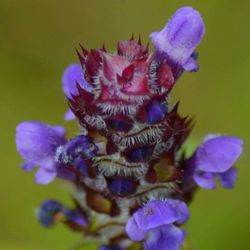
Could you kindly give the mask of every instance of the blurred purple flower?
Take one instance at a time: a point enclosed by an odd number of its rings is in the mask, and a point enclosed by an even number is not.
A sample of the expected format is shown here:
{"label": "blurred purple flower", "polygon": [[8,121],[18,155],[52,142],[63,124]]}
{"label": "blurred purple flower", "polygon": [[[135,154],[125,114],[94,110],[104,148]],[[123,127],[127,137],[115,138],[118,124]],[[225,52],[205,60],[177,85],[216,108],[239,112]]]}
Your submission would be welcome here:
{"label": "blurred purple flower", "polygon": [[67,164],[71,164],[75,162],[76,162],[76,167],[80,168],[81,169],[82,162],[77,159],[89,159],[95,156],[97,152],[98,148],[89,138],[89,137],[83,135],[79,135],[66,143],[57,148],[56,155],[56,161],[62,163]]}
{"label": "blurred purple flower", "polygon": [[201,16],[200,16],[199,12],[195,10],[191,7],[183,7],[178,9],[163,29],[159,32],[153,32],[150,36],[153,43],[156,49],[160,52],[164,52],[171,61],[176,64],[182,67],[188,71],[198,71],[198,66],[195,59],[194,51],[201,41],[204,35],[205,31],[205,26]]}
{"label": "blurred purple flower", "polygon": [[60,126],[51,126],[40,122],[33,121],[29,122],[24,122],[18,125],[16,129],[16,145],[18,151],[25,161],[22,165],[23,170],[27,171],[31,171],[35,166],[40,166],[35,176],[36,182],[39,184],[48,184],[57,176],[70,179],[73,177],[71,172],[57,164],[54,159],[57,147],[66,143],[65,136],[66,132],[64,128]]}
{"label": "blurred purple flower", "polygon": [[48,227],[52,226],[53,225],[57,222],[61,220],[62,221],[69,222],[75,225],[76,226],[84,227],[88,225],[87,221],[79,210],[75,209],[70,209],[66,207],[59,202],[54,200],[45,200],[38,209],[37,212],[37,217],[39,221],[43,226]]}
{"label": "blurred purple flower", "polygon": [[54,200],[45,200],[38,209],[37,212],[37,217],[39,221],[43,226],[48,227],[52,226],[55,223],[56,219],[61,212],[62,214],[63,208],[62,204]]}
{"label": "blurred purple flower", "polygon": [[87,221],[84,217],[83,215],[79,210],[75,209],[65,209],[64,214],[66,220],[70,222],[75,224],[76,225],[84,227],[88,225]]}
{"label": "blurred purple flower", "polygon": [[[80,65],[76,64],[72,64],[66,68],[63,74],[62,80],[63,86],[63,91],[65,95],[68,99],[71,99],[73,95],[78,95],[79,93],[78,89],[77,88],[77,84],[78,84],[84,89],[87,91],[91,91],[91,87],[87,82],[84,77],[83,71]],[[65,113],[64,118],[65,120],[70,121],[68,120],[73,120],[75,117],[72,111],[70,109]]]}
{"label": "blurred purple flower", "polygon": [[132,216],[129,220],[126,226],[126,231],[131,240],[136,241],[143,241],[146,250],[157,250],[161,249],[176,250],[180,249],[185,237],[185,233],[181,229],[174,225],[174,223],[183,224],[189,217],[189,212],[187,207],[185,203],[178,200],[170,199],[165,201],[160,200],[156,200],[148,202],[145,206],[137,210]]}
{"label": "blurred purple flower", "polygon": [[237,170],[233,166],[235,162],[241,154],[243,141],[237,137],[229,136],[218,136],[210,135],[204,139],[204,144],[200,145],[190,160],[189,163],[190,168],[193,168],[193,178],[196,183],[201,187],[208,189],[214,189],[216,186],[215,178],[217,175],[221,182],[222,186],[226,188],[230,188],[234,187],[235,182],[237,178]]}

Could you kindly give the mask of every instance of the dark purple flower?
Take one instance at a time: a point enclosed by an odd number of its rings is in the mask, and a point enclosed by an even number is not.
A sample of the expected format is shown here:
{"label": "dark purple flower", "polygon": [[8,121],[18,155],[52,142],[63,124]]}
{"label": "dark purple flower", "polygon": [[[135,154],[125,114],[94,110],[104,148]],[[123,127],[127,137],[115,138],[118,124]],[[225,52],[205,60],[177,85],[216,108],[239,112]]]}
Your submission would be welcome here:
{"label": "dark purple flower", "polygon": [[146,107],[147,111],[146,119],[147,123],[151,124],[155,124],[158,123],[163,120],[168,110],[167,107],[166,103],[157,101],[155,101]]}
{"label": "dark purple flower", "polygon": [[80,135],[67,142],[67,143],[57,148],[56,157],[57,162],[60,162],[66,164],[72,164],[78,158],[85,159],[89,159],[95,156],[97,152],[98,148],[97,147],[89,138],[89,137],[82,135]]}
{"label": "dark purple flower", "polygon": [[62,204],[56,201],[52,200],[45,200],[38,209],[37,212],[37,217],[39,221],[43,226],[48,227],[52,226],[55,222],[58,217],[59,217],[58,215],[63,212],[63,208]]}
{"label": "dark purple flower", "polygon": [[57,174],[57,170],[58,166],[54,159],[55,153],[58,146],[63,145],[66,141],[65,136],[66,132],[64,128],[60,126],[51,126],[44,123],[38,122],[32,121],[34,122],[24,122],[18,125],[16,129],[16,141],[17,149],[20,154],[26,161],[21,167],[26,171],[31,171],[35,166],[39,166],[39,169],[36,174],[35,179],[38,184],[47,184],[55,178]]}
{"label": "dark purple flower", "polygon": [[192,56],[196,48],[202,39],[204,35],[205,31],[205,26],[201,16],[200,16],[199,12],[190,7],[182,7],[176,11],[165,27],[159,32],[153,32],[150,36],[155,47],[159,52],[164,52],[171,61],[189,71],[195,71],[199,68],[197,64]]}
{"label": "dark purple flower", "polygon": [[208,189],[214,189],[216,186],[215,178],[217,175],[221,182],[222,186],[226,188],[232,188],[237,178],[237,172],[233,165],[240,155],[242,151],[242,140],[236,137],[230,136],[217,136],[211,135],[206,137],[203,144],[198,147],[198,148],[192,157],[189,164],[190,168],[194,168],[193,174],[193,178],[196,183],[201,187]]}
{"label": "dark purple flower", "polygon": [[144,243],[145,249],[150,250],[166,249],[171,250],[178,250],[183,243],[185,235],[183,231],[174,225],[174,223],[183,224],[189,217],[189,212],[187,207],[185,203],[181,201],[177,200],[170,199],[164,201],[160,200],[156,200],[148,202],[145,206],[137,210],[132,216],[129,220],[126,226],[126,231],[131,240],[136,241],[143,241]]}
{"label": "dark purple flower", "polygon": [[123,248],[118,245],[110,244],[112,245],[103,245],[98,248],[98,250],[123,250]]}
{"label": "dark purple flower", "polygon": [[[62,80],[63,86],[63,91],[65,95],[68,99],[71,99],[73,95],[78,95],[79,93],[77,88],[77,84],[78,84],[84,89],[88,91],[91,91],[91,87],[87,82],[84,77],[83,71],[80,65],[76,64],[72,64],[66,68],[63,74]],[[71,120],[75,118],[75,117],[72,111],[69,109],[65,114],[64,119],[67,120]]]}
{"label": "dark purple flower", "polygon": [[110,192],[115,195],[121,196],[125,196],[134,193],[136,188],[135,189],[135,184],[133,180],[123,178],[119,177],[121,178],[116,178],[109,180],[107,185]]}

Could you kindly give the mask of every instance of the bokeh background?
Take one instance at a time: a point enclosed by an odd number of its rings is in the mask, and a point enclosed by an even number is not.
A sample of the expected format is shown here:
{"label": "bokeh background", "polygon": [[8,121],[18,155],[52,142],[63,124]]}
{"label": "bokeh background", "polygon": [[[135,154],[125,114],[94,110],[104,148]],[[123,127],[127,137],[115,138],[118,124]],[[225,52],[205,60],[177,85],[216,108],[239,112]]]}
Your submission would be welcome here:
{"label": "bokeh background", "polygon": [[68,64],[77,61],[74,48],[80,42],[88,48],[100,47],[104,41],[106,46],[111,51],[115,49],[117,40],[129,38],[132,32],[136,35],[141,34],[144,42],[148,42],[150,32],[160,30],[174,11],[184,5],[191,5],[200,11],[206,23],[206,35],[198,50],[200,54],[199,62],[202,69],[197,74],[185,73],[176,86],[172,95],[172,100],[181,100],[181,114],[195,115],[196,125],[188,144],[189,149],[200,142],[203,136],[210,132],[237,135],[245,140],[245,151],[238,164],[240,177],[235,189],[230,191],[219,188],[215,191],[200,191],[191,207],[192,216],[187,226],[189,239],[195,250],[250,250],[249,236],[250,230],[250,200],[249,196],[250,156],[250,111],[250,22],[249,15],[250,1],[238,0],[183,1],[179,0],[47,0],[0,0],[0,112],[1,116],[0,125],[1,168],[0,181],[0,250],[62,250],[67,248],[80,239],[80,235],[72,233],[61,226],[48,230],[42,228],[36,220],[34,210],[44,198],[56,198],[70,205],[69,195],[59,180],[47,186],[39,186],[34,183],[33,173],[25,173],[18,167],[22,161],[16,151],[14,141],[16,125],[25,120],[40,120],[53,124],[64,124],[68,130],[69,138],[79,131],[74,123],[65,123],[62,118],[67,107],[61,88],[61,77],[63,70]]}

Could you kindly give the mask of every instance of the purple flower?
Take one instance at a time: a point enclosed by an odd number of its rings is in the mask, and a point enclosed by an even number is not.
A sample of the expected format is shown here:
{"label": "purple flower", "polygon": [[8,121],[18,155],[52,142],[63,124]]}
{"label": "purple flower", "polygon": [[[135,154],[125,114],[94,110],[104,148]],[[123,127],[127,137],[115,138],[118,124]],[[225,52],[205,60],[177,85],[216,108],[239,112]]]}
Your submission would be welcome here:
{"label": "purple flower", "polygon": [[218,136],[210,135],[204,139],[204,144],[200,145],[190,160],[188,165],[193,171],[193,178],[196,183],[201,187],[208,189],[214,189],[216,186],[215,177],[217,176],[220,180],[223,187],[228,188],[232,188],[237,178],[237,172],[233,165],[240,155],[242,151],[242,147],[243,141],[237,137],[229,136]]}
{"label": "purple flower", "polygon": [[84,227],[88,225],[87,221],[79,210],[75,209],[70,209],[64,206],[59,202],[54,200],[45,200],[38,209],[37,212],[37,217],[39,221],[43,226],[48,227],[54,225],[57,221],[62,220],[66,222],[69,222],[77,226]]}
{"label": "purple flower", "polygon": [[150,37],[156,49],[161,52],[164,52],[171,61],[176,64],[182,67],[188,71],[194,71],[198,70],[198,66],[195,61],[195,57],[194,52],[196,48],[202,39],[204,35],[205,31],[205,26],[201,16],[200,16],[199,12],[190,7],[182,7],[176,11],[165,27],[159,32],[155,32],[151,33]]}
{"label": "purple flower", "polygon": [[67,142],[67,143],[57,148],[56,157],[57,162],[60,162],[65,164],[69,164],[73,163],[76,159],[78,164],[79,163],[77,159],[79,158],[84,159],[89,159],[95,156],[97,152],[98,148],[97,147],[87,136],[81,135],[80,135]]}
{"label": "purple flower", "polygon": [[39,221],[43,226],[48,227],[52,226],[59,217],[58,215],[63,212],[63,208],[62,204],[56,201],[52,200],[47,200],[43,202],[37,211],[37,217]]}
{"label": "purple flower", "polygon": [[[65,95],[68,99],[71,99],[73,95],[78,95],[79,93],[78,89],[77,88],[77,84],[78,84],[84,89],[87,91],[91,91],[91,87],[87,82],[84,77],[84,75],[81,66],[77,64],[72,64],[66,68],[63,74],[62,80],[63,86],[63,91]],[[64,118],[66,120],[73,120],[75,117],[72,111],[70,109],[65,113]]]}
{"label": "purple flower", "polygon": [[146,250],[156,250],[160,249],[177,250],[182,246],[184,240],[185,234],[181,229],[174,225],[174,223],[183,224],[189,217],[189,212],[187,207],[185,203],[181,201],[177,200],[170,199],[165,201],[160,200],[156,200],[148,202],[145,206],[137,210],[132,216],[129,220],[126,226],[126,231],[131,240],[136,241],[143,241]]}
{"label": "purple flower", "polygon": [[51,182],[57,175],[72,178],[71,173],[65,169],[63,169],[55,162],[54,158],[57,147],[64,144],[66,141],[65,136],[66,132],[64,128],[60,126],[51,126],[44,123],[34,121],[32,122],[24,122],[18,125],[16,129],[16,143],[17,149],[21,156],[25,159],[25,163],[21,164],[24,171],[30,171],[36,166],[40,166],[36,174],[35,179],[38,184],[47,184]]}

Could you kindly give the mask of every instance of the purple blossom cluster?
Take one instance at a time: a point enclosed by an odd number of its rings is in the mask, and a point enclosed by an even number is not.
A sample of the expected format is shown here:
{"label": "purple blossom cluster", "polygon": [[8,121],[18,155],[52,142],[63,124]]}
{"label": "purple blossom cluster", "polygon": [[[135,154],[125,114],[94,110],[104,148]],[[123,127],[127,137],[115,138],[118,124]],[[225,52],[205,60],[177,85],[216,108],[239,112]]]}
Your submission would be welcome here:
{"label": "purple blossom cluster", "polygon": [[75,208],[69,208],[57,201],[51,200],[44,201],[37,211],[38,221],[47,228],[60,222],[95,242],[99,242],[98,250],[123,250],[128,249],[165,250],[179,250],[185,241],[186,232],[181,228],[189,218],[188,206],[197,188],[212,189],[216,188],[216,178],[224,188],[233,188],[238,175],[234,165],[242,151],[242,140],[234,136],[218,135],[213,134],[206,136],[203,142],[190,157],[185,158],[181,147],[193,127],[190,119],[180,117],[177,112],[178,105],[173,106],[169,103],[168,96],[178,79],[184,71],[198,71],[196,48],[204,36],[205,26],[199,12],[190,7],[183,7],[178,10],[161,31],[151,33],[150,37],[154,46],[154,51],[149,54],[147,46],[142,45],[140,38],[137,44],[132,36],[131,40],[118,42],[117,54],[108,53],[105,48],[88,51],[81,46],[83,55],[77,51],[81,64],[71,64],[63,74],[63,91],[69,103],[70,108],[65,115],[65,120],[76,119],[81,129],[79,135],[67,140],[65,128],[58,126],[53,126],[37,121],[23,122],[16,127],[16,141],[17,149],[25,162],[21,165],[24,171],[29,172],[36,168],[35,180],[37,184],[47,185],[56,178],[61,178],[75,186],[73,197]]}

